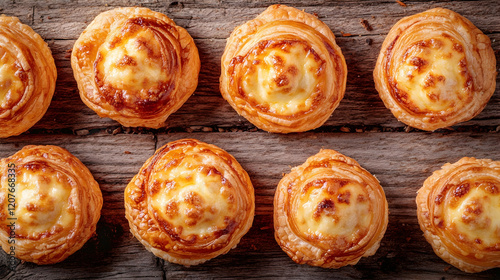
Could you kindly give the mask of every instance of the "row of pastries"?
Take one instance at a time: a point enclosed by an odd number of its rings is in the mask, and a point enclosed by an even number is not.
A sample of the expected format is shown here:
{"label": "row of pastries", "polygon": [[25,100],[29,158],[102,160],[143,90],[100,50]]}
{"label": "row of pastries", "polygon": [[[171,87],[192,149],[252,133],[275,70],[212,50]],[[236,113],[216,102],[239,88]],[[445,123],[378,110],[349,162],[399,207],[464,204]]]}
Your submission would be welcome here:
{"label": "row of pastries", "polygon": [[[322,126],[344,97],[347,78],[347,64],[331,30],[315,16],[285,5],[273,5],[254,19],[236,28],[229,38],[221,62],[220,92],[238,114],[263,130],[280,133],[307,131]],[[236,246],[252,225],[255,207],[254,190],[249,176],[234,157],[218,147],[192,139],[183,139],[166,144],[147,160],[124,190],[125,212],[132,234],[153,254],[168,261],[189,266],[199,264],[225,253]],[[82,101],[101,117],[109,117],[126,126],[162,127],[170,114],[178,110],[196,89],[200,67],[198,51],[190,35],[165,15],[143,8],[118,8],[100,14],[89,25],[75,43],[71,57],[71,63]],[[465,121],[477,115],[485,106],[495,89],[496,63],[489,38],[462,16],[449,10],[437,8],[402,19],[391,29],[384,42],[374,72],[375,86],[386,106],[404,123],[425,130],[433,130]],[[295,262],[330,268],[356,264],[360,258],[375,255],[388,225],[388,204],[382,187],[377,179],[354,160],[333,150],[324,149],[283,177],[276,189],[274,203],[274,225],[276,242]],[[8,195],[14,187],[18,201],[14,210],[18,218],[15,228],[17,257],[40,265],[60,262],[83,246],[95,230],[103,202],[99,186],[85,166],[66,150],[53,146],[28,146],[0,163],[0,218],[1,222],[0,242],[8,253],[11,230],[9,226]],[[500,162],[464,158],[456,163],[446,165],[426,180],[417,197],[418,220],[425,236],[437,254],[447,262],[467,272],[476,272],[500,266],[500,217],[494,214],[500,207]],[[56,72],[54,61],[46,44],[38,34],[15,18],[1,16],[0,21],[0,106],[0,137],[21,134],[35,124],[47,110],[55,88]]]}
{"label": "row of pastries", "polygon": [[[124,190],[125,215],[131,232],[146,249],[166,261],[187,266],[198,265],[227,252],[236,246],[252,226],[255,210],[254,189],[249,175],[232,155],[216,146],[193,139],[182,139],[168,143],[156,151],[143,165]],[[302,165],[295,167],[279,181],[274,196],[274,233],[276,241],[285,253],[296,263],[331,268],[357,264],[361,258],[374,255],[379,247],[389,222],[389,207],[384,191],[377,178],[351,158],[331,149],[324,149],[309,158]],[[11,252],[14,245],[16,258],[39,264],[52,264],[62,261],[82,247],[95,231],[103,203],[100,187],[84,164],[65,149],[55,146],[30,146],[25,147],[10,157],[0,160],[0,243],[4,251]],[[500,266],[500,161],[464,157],[454,164],[448,163],[428,177],[418,192],[416,199],[418,221],[426,239],[440,258],[465,272],[479,272]],[[14,218],[15,226],[10,226]]]}
{"label": "row of pastries", "polygon": [[[315,16],[285,5],[273,5],[255,18],[235,28],[228,39],[221,61],[220,92],[236,112],[262,130],[279,133],[303,132],[320,127],[328,119],[344,97],[347,79],[347,64],[330,28]],[[165,15],[145,8],[117,8],[100,14],[87,26],[73,46],[71,63],[82,101],[100,116],[112,118],[125,126],[159,128],[165,125],[165,120],[183,105],[197,87],[200,68],[200,60],[197,48],[188,32]],[[494,92],[496,83],[496,60],[489,38],[464,17],[450,10],[435,8],[400,20],[390,30],[383,43],[373,74],[376,89],[385,105],[397,119],[413,127],[431,131],[469,120],[481,112]],[[50,50],[41,37],[16,18],[4,16],[0,18],[0,72],[0,137],[18,135],[27,130],[42,118],[49,105],[55,89],[56,69]]]}

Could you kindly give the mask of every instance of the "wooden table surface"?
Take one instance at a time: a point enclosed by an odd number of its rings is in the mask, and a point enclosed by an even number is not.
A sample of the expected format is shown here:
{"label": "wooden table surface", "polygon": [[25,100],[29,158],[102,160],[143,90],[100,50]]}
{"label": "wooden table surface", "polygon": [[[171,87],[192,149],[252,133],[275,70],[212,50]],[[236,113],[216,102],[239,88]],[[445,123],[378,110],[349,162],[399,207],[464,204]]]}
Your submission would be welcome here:
{"label": "wooden table surface", "polygon": [[[432,132],[425,132],[410,128],[397,121],[381,101],[374,87],[372,72],[382,43],[391,26],[403,17],[435,7],[449,8],[465,16],[491,38],[497,61],[500,61],[500,1],[404,1],[406,7],[393,1],[333,1],[311,0],[281,2],[318,15],[334,32],[348,64],[347,94],[325,125],[315,131],[288,135],[271,134],[257,129],[233,110],[221,96],[218,87],[220,60],[226,39],[235,27],[256,16],[275,1],[191,0],[173,2],[156,0],[143,1],[115,0],[66,1],[0,0],[0,13],[19,17],[23,23],[28,24],[47,41],[55,57],[58,73],[56,92],[46,115],[32,129],[20,136],[0,140],[0,157],[8,157],[27,144],[49,144],[63,146],[86,164],[100,185],[105,200],[96,234],[83,248],[58,265],[39,266],[31,263],[19,263],[14,271],[9,271],[5,252],[0,255],[0,277],[10,279],[120,279],[157,278],[169,279],[254,278],[354,279],[365,278],[403,279],[500,279],[500,268],[477,274],[464,273],[446,263],[434,254],[431,247],[424,239],[416,218],[415,195],[425,179],[447,162],[454,162],[464,156],[500,160],[500,83],[497,78],[497,90],[482,113],[472,120],[451,128]],[[204,264],[188,268],[163,261],[147,251],[132,235],[124,215],[123,192],[128,182],[155,150],[169,141],[188,137],[214,144],[233,154],[250,175],[255,188],[256,200],[256,214],[253,226],[235,249]],[[197,90],[181,109],[168,119],[165,128],[157,130],[123,127],[113,120],[99,117],[81,102],[70,65],[70,52],[75,41],[90,21],[101,12],[117,7],[140,5],[168,15],[193,36],[200,53],[202,66]],[[272,217],[274,190],[283,173],[288,173],[291,167],[302,163],[322,148],[331,148],[355,159],[379,179],[388,199],[390,215],[388,229],[375,256],[362,259],[357,265],[334,270],[295,264],[280,248],[274,240]],[[368,31],[359,22],[364,18],[374,30]]]}

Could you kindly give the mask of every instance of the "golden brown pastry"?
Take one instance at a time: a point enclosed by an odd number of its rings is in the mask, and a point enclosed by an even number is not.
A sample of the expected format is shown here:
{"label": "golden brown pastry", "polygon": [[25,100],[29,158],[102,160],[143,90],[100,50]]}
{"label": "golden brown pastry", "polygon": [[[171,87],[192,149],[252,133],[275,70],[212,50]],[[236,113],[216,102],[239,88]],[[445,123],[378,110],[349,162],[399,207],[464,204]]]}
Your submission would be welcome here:
{"label": "golden brown pastry", "polygon": [[247,173],[231,155],[218,147],[192,139],[184,139],[168,143],[162,147],[148,160],[128,185],[124,194],[126,214],[132,234],[153,254],[168,261],[188,266],[202,263],[219,255],[224,254],[236,246],[252,225],[255,207],[253,186]]}
{"label": "golden brown pastry", "polygon": [[28,26],[20,22],[18,18],[1,15],[0,20],[0,138],[18,135],[26,131],[42,118],[49,106],[54,92],[57,74],[53,57],[49,48],[43,39]]}
{"label": "golden brown pastry", "polygon": [[83,102],[102,117],[110,117],[125,126],[158,128],[163,126],[168,116],[180,108],[196,89],[200,65],[198,51],[192,38],[185,29],[178,26],[166,15],[143,8],[118,8],[99,14],[84,31],[74,45],[71,60],[73,70]]}
{"label": "golden brown pastry", "polygon": [[490,39],[485,35],[468,20],[455,12],[441,8],[436,8],[415,15],[403,18],[392,27],[383,44],[374,71],[374,79],[377,91],[385,104],[399,121],[416,128],[431,131],[469,120],[481,112],[495,90],[496,62]]}
{"label": "golden brown pastry", "polygon": [[235,29],[228,40],[222,59],[220,89],[222,95],[237,112],[259,128],[271,132],[285,133],[306,131],[319,127],[328,119],[343,97],[346,85],[347,67],[343,56],[329,27],[312,15],[296,9],[282,5],[273,5],[253,20],[249,21]]}
{"label": "golden brown pastry", "polygon": [[425,237],[433,248],[435,253],[445,261],[466,272],[478,272],[500,266],[500,162],[487,159],[479,159],[464,157],[454,164],[446,163],[441,170],[436,171],[425,181],[416,198],[418,220]]}
{"label": "golden brown pastry", "polygon": [[323,149],[317,154],[308,158],[305,163],[292,169],[291,173],[285,175],[279,183],[274,197],[274,224],[276,240],[281,247],[296,263],[331,268],[337,268],[348,265],[355,265],[361,258],[375,254],[385,233],[388,222],[388,206],[384,192],[377,179],[359,165],[356,161],[333,150]]}
{"label": "golden brown pastry", "polygon": [[4,251],[8,253],[14,252],[16,258],[38,264],[53,264],[64,260],[82,247],[95,231],[103,201],[102,195],[98,184],[84,164],[66,150],[56,146],[26,146],[11,157],[2,159],[0,165],[0,242]]}

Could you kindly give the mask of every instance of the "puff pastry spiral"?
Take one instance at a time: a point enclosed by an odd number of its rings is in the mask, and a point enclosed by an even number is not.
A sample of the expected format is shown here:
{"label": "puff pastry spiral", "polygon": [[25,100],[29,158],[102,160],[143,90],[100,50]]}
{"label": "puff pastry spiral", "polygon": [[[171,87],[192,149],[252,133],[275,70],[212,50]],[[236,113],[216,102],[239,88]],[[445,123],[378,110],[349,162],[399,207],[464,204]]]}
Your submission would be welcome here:
{"label": "puff pastry spiral", "polygon": [[324,149],[317,154],[307,159],[305,163],[300,166],[296,167],[279,182],[274,199],[274,224],[276,240],[281,247],[296,263],[331,268],[337,268],[348,265],[355,265],[362,257],[374,255],[386,230],[388,222],[388,206],[384,192],[377,179],[352,159],[332,150]]}
{"label": "puff pastry spiral", "polygon": [[[9,252],[11,246],[15,246],[15,257],[20,259],[38,264],[52,264],[62,261],[82,247],[95,231],[103,202],[102,195],[98,184],[84,164],[66,150],[56,146],[26,146],[12,156],[0,161],[0,240],[3,250]],[[15,235],[15,243],[10,243],[12,235],[11,229]],[[15,203],[15,211],[11,212],[12,207],[10,203]],[[15,230],[8,227],[15,221]],[[10,184],[14,177],[14,189]],[[12,202],[13,194],[16,200]],[[9,218],[18,218],[13,220]]]}
{"label": "puff pastry spiral", "polygon": [[464,122],[474,117],[483,110],[495,90],[496,62],[490,39],[464,17],[452,11],[440,7],[428,11],[404,18],[394,25],[384,41],[374,72],[375,84],[381,98],[397,119],[404,123],[417,128],[430,131]]}
{"label": "puff pastry spiral", "polygon": [[487,159],[479,159],[464,157],[454,164],[446,163],[441,170],[436,171],[425,181],[416,198],[418,221],[426,239],[432,246],[435,253],[445,261],[466,272],[478,272],[500,266],[500,162]]}
{"label": "puff pastry spiral", "polygon": [[193,40],[186,30],[178,26],[169,18],[163,14],[144,8],[118,8],[100,14],[90,24],[81,35],[74,45],[71,60],[73,70],[83,102],[101,117],[110,117],[125,126],[158,128],[163,126],[168,116],[180,108],[195,90],[197,86],[200,64],[198,52]]}
{"label": "puff pastry spiral", "polygon": [[218,147],[192,139],[183,139],[166,144],[147,160],[139,172],[131,181],[125,191],[125,209],[131,232],[145,247],[155,255],[168,261],[188,266],[202,263],[219,255],[224,254],[237,245],[242,237],[252,225],[255,205],[253,187],[248,175],[239,164],[234,157]]}
{"label": "puff pastry spiral", "polygon": [[319,127],[328,119],[343,97],[346,85],[347,67],[343,56],[335,41],[335,36],[328,27],[314,16],[294,8],[281,5],[272,5],[256,18],[236,28],[228,40],[222,59],[222,71],[220,79],[220,90],[222,95],[237,112],[259,128],[271,132],[285,133],[306,131]]}
{"label": "puff pastry spiral", "polygon": [[43,39],[28,26],[20,22],[18,18],[1,15],[0,20],[0,137],[3,138],[20,134],[26,131],[42,118],[50,104],[55,88],[57,73],[53,57],[49,48]]}

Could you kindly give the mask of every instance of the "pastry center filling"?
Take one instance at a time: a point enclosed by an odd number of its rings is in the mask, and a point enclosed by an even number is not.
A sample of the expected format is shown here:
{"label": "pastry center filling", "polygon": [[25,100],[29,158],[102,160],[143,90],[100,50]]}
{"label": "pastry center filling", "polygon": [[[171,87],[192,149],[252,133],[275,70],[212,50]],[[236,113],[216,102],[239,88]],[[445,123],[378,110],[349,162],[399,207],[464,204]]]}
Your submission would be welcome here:
{"label": "pastry center filling", "polygon": [[424,112],[443,113],[451,108],[455,111],[457,106],[462,106],[467,100],[470,95],[473,88],[471,76],[468,73],[464,47],[447,35],[441,38],[429,39],[416,42],[410,46],[402,57],[402,61],[398,68],[394,70],[396,87],[396,96],[399,101],[406,104],[411,104],[413,111],[420,112]]}
{"label": "pastry center filling", "polygon": [[40,165],[36,163],[26,164],[17,178],[16,187],[16,203],[15,216],[17,220],[16,234],[22,238],[26,238],[37,239],[59,233],[65,229],[72,228],[75,220],[75,213],[69,199],[74,182],[70,178],[46,165]]}
{"label": "pastry center filling", "polygon": [[339,242],[352,243],[362,238],[366,233],[370,225],[373,214],[370,205],[369,197],[364,187],[357,182],[332,179],[317,179],[309,183],[305,186],[296,202],[298,206],[298,210],[295,216],[295,223],[300,231],[310,239],[320,238],[335,239]]}
{"label": "pastry center filling", "polygon": [[458,185],[453,185],[448,193],[450,200],[448,207],[445,208],[445,223],[447,227],[452,228],[455,232],[459,241],[472,244],[480,248],[489,247],[496,247],[500,246],[500,214],[500,185],[500,181],[484,180],[478,180],[474,182],[468,181]]}
{"label": "pastry center filling", "polygon": [[95,79],[100,91],[110,104],[120,109],[124,105],[131,108],[141,108],[148,112],[159,108],[158,102],[167,100],[169,94],[175,87],[175,78],[179,69],[179,57],[170,41],[172,35],[168,32],[171,27],[165,23],[164,24],[154,23],[142,18],[130,19],[108,34],[108,38],[99,48],[94,65]]}
{"label": "pastry center filling", "polygon": [[243,76],[241,83],[241,87],[250,100],[255,102],[272,113],[283,115],[289,115],[308,110],[311,106],[314,99],[310,98],[316,91],[319,76],[323,73],[323,62],[315,51],[305,42],[293,40],[284,40],[280,41],[264,41],[259,43],[255,48],[250,51],[248,56],[245,61],[243,66],[246,71]]}
{"label": "pastry center filling", "polygon": [[104,74],[104,82],[109,84],[119,89],[129,89],[135,91],[139,91],[153,87],[162,81],[167,81],[166,73],[162,71],[161,53],[159,50],[160,46],[154,37],[153,32],[147,29],[143,29],[132,37],[124,38],[119,43],[115,43],[115,39],[102,45],[100,51],[103,57],[103,61],[100,67]]}
{"label": "pastry center filling", "polygon": [[149,190],[151,198],[150,204],[159,222],[169,234],[190,241],[194,241],[198,239],[207,239],[230,233],[235,225],[234,218],[237,214],[235,198],[231,186],[217,169],[209,164],[211,158],[203,158],[195,155],[185,157],[180,160],[175,159],[170,162],[160,163],[155,167],[154,174],[150,177]]}
{"label": "pastry center filling", "polygon": [[23,95],[25,88],[25,83],[28,78],[27,73],[23,69],[14,56],[8,51],[0,47],[0,109],[8,109],[13,107],[16,103],[20,101]]}

